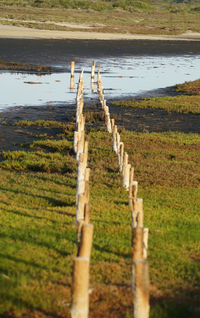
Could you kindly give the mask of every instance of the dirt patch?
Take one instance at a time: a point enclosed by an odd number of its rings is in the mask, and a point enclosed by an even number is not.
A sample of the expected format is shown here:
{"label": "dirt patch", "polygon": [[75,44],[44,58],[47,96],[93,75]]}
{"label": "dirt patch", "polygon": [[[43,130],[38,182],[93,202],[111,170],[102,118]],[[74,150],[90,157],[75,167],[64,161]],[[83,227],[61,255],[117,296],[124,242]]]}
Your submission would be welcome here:
{"label": "dirt patch", "polygon": [[[70,123],[74,123],[75,117],[75,105],[66,105],[54,106],[26,107],[17,107],[0,113],[0,150],[16,150],[21,148],[21,144],[33,142],[35,136],[33,133],[34,129],[30,127],[20,127],[16,126],[17,121],[29,120],[27,121],[46,120]],[[163,110],[139,109],[135,109],[128,107],[110,106],[111,117],[115,119],[117,124],[121,129],[125,128],[129,130],[140,132],[153,132],[176,131],[187,133],[200,133],[200,114],[187,114],[169,113]],[[83,108],[87,118],[87,129],[97,128],[101,129],[105,129],[104,117],[100,105],[98,104],[88,104]],[[37,127],[37,133],[38,135],[46,133],[51,137],[57,132],[51,128]]]}

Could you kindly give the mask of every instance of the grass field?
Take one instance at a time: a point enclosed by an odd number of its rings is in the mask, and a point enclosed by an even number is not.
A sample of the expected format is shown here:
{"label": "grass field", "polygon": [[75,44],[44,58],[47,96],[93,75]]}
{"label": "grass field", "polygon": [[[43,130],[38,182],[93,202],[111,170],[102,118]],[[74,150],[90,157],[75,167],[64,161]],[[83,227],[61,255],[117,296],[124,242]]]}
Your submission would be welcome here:
{"label": "grass field", "polygon": [[173,93],[177,93],[177,96],[156,97],[146,98],[140,100],[136,100],[118,101],[112,103],[113,105],[118,106],[126,106],[136,108],[164,109],[169,112],[186,113],[184,114],[191,113],[196,114],[200,114],[200,80],[188,82],[183,83],[185,84],[179,84],[173,89]]}
{"label": "grass field", "polygon": [[[155,1],[151,0],[142,1],[136,0],[115,0],[105,1],[101,0],[91,1],[82,0],[78,1],[64,0],[52,0],[48,1],[40,0],[26,0],[16,1],[10,0],[8,1],[0,0],[0,22],[4,24],[9,24],[22,26],[26,26],[32,28],[65,30],[69,30],[69,26],[54,24],[60,22],[81,23],[85,25],[87,31],[111,32],[155,34],[179,34],[188,31],[200,32],[200,28],[199,21],[200,5],[198,0],[183,1],[163,0],[159,0]],[[90,26],[89,30],[87,27],[88,23]],[[74,25],[71,30],[75,30]]]}
{"label": "grass field", "polygon": [[[76,253],[75,204],[76,182],[76,163],[72,150],[73,126],[65,123],[44,121],[31,122],[21,121],[14,125],[13,129],[24,127],[36,130],[32,143],[23,145],[23,133],[21,146],[25,149],[13,152],[9,151],[2,153],[0,187],[0,222],[1,226],[0,261],[0,317],[69,317],[72,261]],[[199,288],[199,240],[200,168],[200,136],[195,134],[171,133],[137,133],[121,130],[121,137],[129,154],[130,162],[135,167],[135,180],[139,180],[139,194],[144,200],[145,226],[150,229],[149,242],[149,256],[151,287],[151,318],[199,317],[200,309],[198,298]],[[91,222],[95,225],[90,274],[91,293],[90,298],[90,317],[132,317],[131,274],[131,217],[128,206],[128,193],[122,188],[117,159],[112,151],[110,135],[103,131],[93,129],[86,134],[89,141],[89,166],[91,170],[90,188]],[[49,133],[52,126],[60,130],[54,135]],[[45,134],[39,135],[39,127],[47,129]],[[95,121],[98,125],[98,116]]]}

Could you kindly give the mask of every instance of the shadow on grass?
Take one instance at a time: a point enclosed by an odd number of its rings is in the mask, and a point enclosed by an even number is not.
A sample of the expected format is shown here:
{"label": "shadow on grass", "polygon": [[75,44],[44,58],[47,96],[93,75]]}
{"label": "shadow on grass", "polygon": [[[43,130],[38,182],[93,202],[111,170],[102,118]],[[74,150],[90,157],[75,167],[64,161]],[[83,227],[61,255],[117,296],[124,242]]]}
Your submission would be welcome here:
{"label": "shadow on grass", "polygon": [[[26,308],[20,317],[44,317],[59,318],[63,318],[63,315],[58,314],[44,309],[39,307],[40,306],[34,306],[30,303],[21,299],[20,297],[16,297],[10,294],[10,295],[7,293],[3,294],[2,295],[2,299],[6,299],[6,301],[10,301],[15,307],[22,308]],[[19,315],[12,311],[11,311],[0,315],[1,318],[15,318],[19,317]],[[70,318],[70,315],[66,313],[65,317],[68,318]]]}
{"label": "shadow on grass", "polygon": [[151,296],[151,305],[150,318],[161,318],[159,317],[166,318],[189,318],[187,317],[194,318],[199,318],[200,316],[200,307],[199,298],[197,298],[197,295],[200,295],[200,289],[196,290],[193,291],[193,287],[191,286],[190,288],[181,290],[171,290],[175,297],[171,296],[167,296],[157,297]]}
{"label": "shadow on grass", "polygon": [[48,201],[51,205],[51,206],[60,207],[64,207],[69,206],[71,207],[75,205],[75,201],[68,203],[65,202],[57,199],[51,198],[50,197],[32,194],[17,190],[10,189],[8,188],[0,187],[0,190],[12,192],[16,194],[21,194],[34,197],[37,198],[44,199]]}
{"label": "shadow on grass", "polygon": [[[16,242],[17,240],[23,242],[21,243],[25,243],[25,242],[29,244],[47,248],[49,250],[53,250],[57,253],[64,257],[69,256],[73,253],[72,252],[61,250],[57,248],[56,249],[53,245],[52,239],[48,242],[46,242],[38,237],[34,231],[32,234],[28,233],[26,234],[21,229],[17,232],[19,233],[9,234],[0,233],[0,238],[3,239],[11,239]],[[64,239],[74,244],[76,244],[76,238],[72,239],[71,240],[67,239],[67,236],[63,237],[63,236],[57,233],[56,237],[54,245],[55,244],[59,242],[58,241]],[[51,239],[52,238],[52,236],[48,235]]]}
{"label": "shadow on grass", "polygon": [[129,259],[130,261],[131,257],[131,251],[128,253],[121,253],[123,252],[118,253],[110,249],[103,247],[98,246],[100,245],[94,244],[93,243],[93,248],[102,253],[103,253],[104,256],[104,253],[113,254],[119,257],[124,257],[122,258]]}
{"label": "shadow on grass", "polygon": [[[37,216],[36,215],[32,215],[25,213],[20,212],[20,211],[8,209],[1,208],[1,210],[6,212],[7,213],[11,213],[21,216],[35,219],[46,220],[51,222],[55,224],[59,224],[60,223],[56,221],[49,218]],[[69,215],[74,217],[74,215],[66,213],[65,212],[61,213],[57,212],[60,214],[66,215],[69,216]],[[71,224],[71,222],[66,222],[65,220],[65,224]],[[51,213],[54,212],[58,213],[55,211],[51,211]],[[34,209],[37,210],[39,209]]]}
{"label": "shadow on grass", "polygon": [[17,258],[13,256],[7,255],[0,253],[0,259],[4,258],[5,259],[10,260],[16,263],[23,263],[23,264],[32,266],[38,268],[47,270],[45,269],[49,269],[45,266],[42,266],[37,264],[33,262],[31,262],[18,258]]}
{"label": "shadow on grass", "polygon": [[62,187],[62,185],[67,186],[73,189],[76,189],[76,182],[75,180],[75,184],[69,183],[69,181],[73,180],[73,176],[72,179],[70,175],[69,178],[70,176],[70,180],[67,180],[67,183],[63,182],[61,182],[52,178],[42,177],[44,176],[40,177],[42,176],[34,176],[35,178],[46,182],[47,180],[47,182],[51,181],[53,183],[57,185],[61,185]]}

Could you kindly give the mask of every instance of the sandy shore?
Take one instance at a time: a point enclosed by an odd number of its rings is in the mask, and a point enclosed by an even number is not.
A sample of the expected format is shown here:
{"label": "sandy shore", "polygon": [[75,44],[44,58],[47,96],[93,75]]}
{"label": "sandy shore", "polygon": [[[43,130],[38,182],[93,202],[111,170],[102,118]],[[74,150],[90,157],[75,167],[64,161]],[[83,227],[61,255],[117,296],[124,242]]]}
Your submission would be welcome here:
{"label": "sandy shore", "polygon": [[70,39],[93,40],[160,40],[165,41],[163,40],[170,41],[200,41],[200,33],[189,32],[179,35],[151,35],[135,34],[105,33],[96,32],[78,31],[62,31],[42,30],[30,28],[5,25],[0,24],[0,38],[13,38],[36,39]]}

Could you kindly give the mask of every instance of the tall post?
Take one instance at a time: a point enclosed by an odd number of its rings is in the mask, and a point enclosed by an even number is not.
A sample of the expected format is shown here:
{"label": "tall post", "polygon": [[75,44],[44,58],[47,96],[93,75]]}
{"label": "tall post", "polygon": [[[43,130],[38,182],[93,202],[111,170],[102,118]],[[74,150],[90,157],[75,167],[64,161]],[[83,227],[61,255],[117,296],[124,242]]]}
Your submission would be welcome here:
{"label": "tall post", "polygon": [[87,257],[90,261],[91,250],[92,246],[93,230],[94,226],[91,224],[83,224],[81,231],[81,237],[80,244],[78,252],[78,256],[83,257]]}
{"label": "tall post", "polygon": [[149,303],[149,277],[148,262],[145,260],[138,260],[133,262],[132,269],[132,286],[133,294],[134,314],[134,318],[148,318],[149,316],[149,312],[150,308]]}
{"label": "tall post", "polygon": [[74,61],[71,61],[71,72],[70,85],[70,89],[73,90],[74,88],[74,77],[75,63]]}
{"label": "tall post", "polygon": [[88,294],[89,282],[89,259],[85,257],[76,257],[74,260],[73,268],[72,289],[72,297],[71,314],[71,318],[88,318],[89,308],[89,298]]}
{"label": "tall post", "polygon": [[92,63],[91,76],[92,82],[94,80],[95,74],[95,66],[96,64],[94,60]]}

